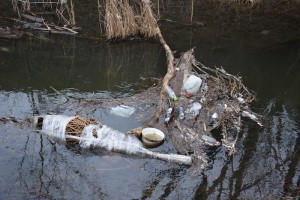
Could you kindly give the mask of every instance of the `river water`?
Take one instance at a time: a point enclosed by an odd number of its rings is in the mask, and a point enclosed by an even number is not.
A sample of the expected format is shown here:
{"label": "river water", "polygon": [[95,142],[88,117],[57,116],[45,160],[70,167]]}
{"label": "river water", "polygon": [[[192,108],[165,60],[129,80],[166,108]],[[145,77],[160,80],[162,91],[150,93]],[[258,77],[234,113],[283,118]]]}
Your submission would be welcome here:
{"label": "river water", "polygon": [[[10,122],[1,123],[0,132],[0,199],[238,199],[278,199],[282,197],[291,197],[295,199],[300,198],[300,126],[300,43],[274,44],[265,44],[258,41],[252,43],[220,37],[215,37],[209,30],[193,28],[184,29],[171,25],[168,30],[163,30],[166,39],[172,50],[177,50],[175,57],[195,46],[195,58],[210,67],[221,66],[229,73],[242,75],[245,86],[257,93],[257,101],[252,105],[254,111],[263,115],[265,119],[263,128],[245,119],[241,137],[237,145],[237,154],[230,158],[224,147],[206,148],[210,166],[201,174],[191,174],[186,167],[158,160],[143,158],[98,150],[76,151],[59,144],[27,127],[21,127]],[[34,37],[17,40],[0,40],[0,117],[15,117],[19,122],[32,115],[51,113],[58,104],[63,102],[63,97],[53,90],[50,86],[64,94],[74,98],[91,98],[103,99],[128,97],[141,92],[154,84],[150,79],[163,77],[166,72],[166,60],[164,51],[158,42],[148,41],[135,41],[112,43],[84,39],[79,37],[38,34]],[[89,116],[97,118],[112,127],[121,131],[127,131],[142,124],[130,118],[126,119],[116,118],[108,113],[98,114]],[[262,41],[267,35],[260,35]]]}

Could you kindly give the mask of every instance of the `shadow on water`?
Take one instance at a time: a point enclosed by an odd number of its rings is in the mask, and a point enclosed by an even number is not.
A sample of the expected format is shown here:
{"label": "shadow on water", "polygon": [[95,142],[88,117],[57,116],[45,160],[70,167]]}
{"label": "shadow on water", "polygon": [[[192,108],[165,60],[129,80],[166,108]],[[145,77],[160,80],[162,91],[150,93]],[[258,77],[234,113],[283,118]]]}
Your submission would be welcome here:
{"label": "shadow on water", "polygon": [[[176,37],[171,34],[166,37],[170,43],[172,49],[181,52],[197,45],[195,58],[209,67],[222,66],[230,73],[243,75],[245,85],[257,92],[257,102],[253,105],[255,110],[265,116],[265,126],[261,128],[249,121],[244,120],[244,130],[237,147],[238,153],[231,158],[227,156],[227,151],[222,147],[215,148],[207,147],[206,151],[210,158],[210,166],[200,175],[189,174],[187,168],[157,160],[130,156],[98,150],[88,151],[73,151],[25,127],[19,127],[8,123],[0,126],[0,197],[6,199],[119,199],[249,199],[291,197],[299,197],[300,171],[300,139],[299,135],[300,93],[300,43],[253,48],[237,42],[223,39],[215,39],[202,35],[195,37],[180,37],[184,34],[190,36],[198,33],[190,31],[176,33]],[[50,88],[51,86],[72,98],[103,98],[131,96],[157,83],[151,81],[153,77],[162,77],[165,72],[165,53],[158,43],[144,42],[128,42],[113,44],[101,42],[97,43],[77,38],[50,36],[46,38],[14,41],[1,40],[0,63],[0,116],[16,116],[18,120],[37,113],[44,114],[66,100]],[[119,119],[108,116],[104,119],[113,124]],[[130,126],[136,122],[129,118],[122,126]],[[102,113],[94,113],[95,117],[101,119]]]}

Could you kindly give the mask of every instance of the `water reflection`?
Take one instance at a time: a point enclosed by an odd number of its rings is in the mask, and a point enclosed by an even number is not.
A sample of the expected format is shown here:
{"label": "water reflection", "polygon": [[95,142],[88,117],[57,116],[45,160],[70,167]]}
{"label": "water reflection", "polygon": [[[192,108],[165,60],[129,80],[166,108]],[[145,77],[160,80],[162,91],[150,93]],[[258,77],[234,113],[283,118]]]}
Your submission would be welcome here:
{"label": "water reflection", "polygon": [[[239,45],[231,41],[224,43],[223,48],[206,51],[219,42],[200,38],[193,38],[191,44],[202,44],[206,48],[196,48],[196,58],[208,66],[222,66],[229,72],[242,75],[246,86],[258,93],[258,100],[254,106],[257,111],[265,115],[265,127],[261,128],[249,121],[244,121],[244,129],[237,146],[238,154],[229,159],[226,149],[222,147],[207,147],[206,151],[210,158],[211,167],[207,168],[203,174],[189,174],[187,168],[157,160],[134,157],[99,150],[89,151],[73,151],[26,127],[22,128],[10,123],[2,123],[0,127],[0,197],[7,199],[43,198],[48,199],[179,199],[232,199],[243,198],[250,199],[288,197],[299,197],[300,171],[300,139],[299,134],[300,92],[299,43],[254,49]],[[3,45],[10,51],[1,52],[0,97],[0,116],[15,116],[20,120],[37,113],[43,114],[55,110],[59,104],[64,103],[66,99],[48,87],[52,86],[67,96],[77,98],[105,98],[129,96],[153,84],[148,78],[162,76],[165,72],[165,56],[159,45],[154,43],[126,43],[112,44],[83,41],[70,37],[58,38],[50,36],[49,41],[41,40],[3,41]],[[121,121],[118,117],[113,118],[106,113],[98,111],[90,112],[90,117],[104,119],[111,124],[131,127],[139,125],[132,119]],[[178,42],[178,51],[184,51],[189,48]],[[56,45],[51,41],[60,41]],[[163,145],[170,145],[167,140]]]}
{"label": "water reflection", "polygon": [[81,92],[97,92],[109,91],[113,97],[131,95],[144,88],[151,86],[152,82],[147,79],[153,77],[162,77],[166,70],[163,64],[165,59],[161,53],[162,49],[159,44],[149,42],[145,43],[139,42],[112,44],[108,44],[104,42],[94,43],[91,41],[80,40],[73,37],[59,38],[53,36],[49,39],[40,40],[34,39],[30,41],[22,40],[16,42],[10,41],[4,41],[4,45],[8,52],[0,52],[1,66],[0,82],[2,90],[30,90],[34,89],[41,90],[49,90],[49,86],[53,86],[55,89],[60,90],[68,88],[73,88]]}

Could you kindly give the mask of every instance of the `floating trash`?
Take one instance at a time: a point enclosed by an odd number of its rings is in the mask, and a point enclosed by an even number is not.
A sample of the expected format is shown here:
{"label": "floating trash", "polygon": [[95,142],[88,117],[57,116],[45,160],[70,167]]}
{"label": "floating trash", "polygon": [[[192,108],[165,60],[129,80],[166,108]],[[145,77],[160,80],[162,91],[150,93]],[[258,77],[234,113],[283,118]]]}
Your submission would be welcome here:
{"label": "floating trash", "polygon": [[201,87],[202,82],[201,78],[198,77],[194,75],[191,75],[187,80],[183,86],[184,89],[191,94],[195,94],[199,91],[200,85]]}
{"label": "floating trash", "polygon": [[151,148],[159,146],[163,141],[165,137],[164,133],[161,131],[155,128],[146,128],[142,130],[142,140],[145,146]]}
{"label": "floating trash", "polygon": [[128,106],[124,105],[121,105],[113,108],[112,107],[110,112],[115,115],[118,115],[119,116],[128,118],[129,117],[134,113],[136,109],[133,107]]}
{"label": "floating trash", "polygon": [[[138,138],[131,134],[123,133],[101,124],[99,121],[97,124],[97,120],[86,118],[82,118],[78,116],[49,115],[48,115],[44,116],[34,117],[33,124],[36,128],[40,127],[40,122],[42,121],[41,133],[60,141],[77,141],[82,148],[102,148],[107,150],[112,151],[145,157],[147,156],[152,158],[156,158],[167,161],[185,165],[192,165],[192,159],[190,156],[174,154],[165,154],[151,151],[145,148],[144,147],[142,142]],[[160,138],[160,139],[156,141],[162,140],[160,142],[164,139],[164,134],[157,129],[155,131]],[[154,129],[151,129],[153,133]]]}

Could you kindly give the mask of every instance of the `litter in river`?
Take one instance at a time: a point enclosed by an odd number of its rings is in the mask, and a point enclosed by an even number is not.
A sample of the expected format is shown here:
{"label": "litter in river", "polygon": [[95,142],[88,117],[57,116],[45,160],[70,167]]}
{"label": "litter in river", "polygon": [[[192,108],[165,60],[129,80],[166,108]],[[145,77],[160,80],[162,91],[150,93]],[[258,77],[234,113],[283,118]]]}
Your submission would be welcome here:
{"label": "litter in river", "polygon": [[[213,146],[217,146],[221,144],[229,149],[231,155],[237,152],[235,148],[242,129],[242,117],[246,117],[254,121],[260,126],[262,126],[262,117],[251,111],[250,104],[255,98],[255,94],[243,85],[241,77],[235,76],[228,73],[222,68],[211,69],[205,66],[201,63],[195,60],[192,49],[181,56],[175,67],[179,69],[174,72],[174,77],[170,80],[170,85],[176,92],[175,94],[178,98],[178,102],[168,101],[169,106],[173,108],[174,117],[169,121],[168,126],[169,130],[172,131],[172,135],[180,135],[183,137],[171,137],[173,143],[178,152],[184,154],[188,151],[195,153],[202,153],[201,142]],[[178,121],[173,119],[177,119],[176,113],[179,116],[181,106],[188,108],[184,113],[186,117],[182,120]],[[220,136],[222,141],[218,141],[213,138],[212,131],[217,132]],[[228,138],[234,138],[230,141]]]}
{"label": "litter in river", "polygon": [[[147,124],[143,127],[134,129],[129,132],[138,136],[143,128],[148,127],[160,127],[165,125],[173,145],[178,152],[183,155],[191,155],[194,160],[196,170],[200,171],[207,158],[203,147],[206,145],[218,147],[226,147],[229,151],[229,155],[233,155],[237,152],[236,148],[239,138],[242,134],[242,117],[247,117],[262,127],[262,116],[251,111],[250,104],[255,98],[255,93],[249,90],[243,85],[241,77],[235,76],[228,73],[222,68],[211,69],[196,61],[193,55],[194,48],[183,54],[178,60],[174,61],[175,65],[173,66],[175,70],[166,75],[161,91],[161,98],[156,112]],[[162,91],[166,91],[164,84],[168,86],[167,94]],[[161,114],[166,116],[162,122],[161,118]],[[177,101],[171,101],[173,96],[176,97]],[[221,138],[217,141],[214,137]],[[187,108],[183,112],[183,108]]]}
{"label": "litter in river", "polygon": [[198,77],[194,75],[191,75],[187,80],[183,86],[183,89],[186,90],[187,93],[195,94],[199,91],[200,85],[201,87],[202,82],[201,78]]}
{"label": "litter in river", "polygon": [[[42,132],[61,141],[78,143],[82,148],[99,147],[128,154],[139,155],[145,155],[184,164],[191,165],[193,156],[193,162],[199,169],[205,161],[205,153],[203,153],[203,144],[209,144],[213,146],[219,146],[220,142],[215,140],[211,131],[218,131],[219,137],[221,137],[221,145],[227,147],[230,151],[230,155],[236,153],[235,147],[239,138],[242,128],[242,117],[248,117],[262,127],[262,117],[251,111],[250,104],[255,98],[254,92],[250,91],[243,85],[241,77],[232,75],[228,73],[222,68],[211,69],[196,60],[193,54],[194,48],[182,54],[180,58],[175,60],[173,53],[166,43],[154,18],[148,1],[143,1],[143,7],[148,11],[147,18],[154,23],[147,23],[153,27],[146,32],[140,30],[140,34],[144,34],[147,36],[157,36],[166,51],[168,63],[168,71],[162,82],[161,86],[159,103],[156,111],[148,123],[129,132],[141,137],[142,130],[149,127],[154,128],[161,126],[166,128],[174,147],[181,155],[174,155],[154,153],[144,148],[141,142],[135,136],[119,132],[91,119],[83,119],[79,117],[51,116],[46,115],[42,120]],[[41,18],[24,15],[22,20],[30,20],[31,22],[16,20],[19,24],[18,29],[31,29],[41,31],[55,32],[63,33],[78,34],[74,30],[64,27],[58,27],[52,24],[48,24]],[[114,25],[112,15],[106,15],[107,25],[111,25],[113,31],[106,33],[109,40],[115,37],[125,38],[127,35],[134,35],[137,33],[130,33],[120,34]],[[111,113],[117,115],[124,117],[130,117],[136,110],[135,108],[121,105],[110,109]],[[107,5],[107,9],[111,8],[115,8],[112,2]],[[162,109],[167,103],[166,110]],[[162,120],[162,115],[167,116]],[[156,106],[155,101],[151,104]],[[41,119],[36,121],[41,123]],[[6,35],[7,31],[3,29]],[[188,108],[185,110],[179,108],[181,108]]]}
{"label": "litter in river", "polygon": [[106,126],[95,120],[87,118],[83,118],[76,116],[50,115],[43,116],[34,117],[33,122],[33,126],[37,128],[42,127],[40,132],[61,142],[76,142],[83,148],[102,148],[107,150],[112,151],[145,157],[156,158],[167,161],[179,164],[188,165],[192,165],[192,158],[186,155],[170,154],[166,154],[155,152],[149,150],[144,147],[142,142],[132,134],[123,133]]}
{"label": "litter in river", "polygon": [[[111,113],[126,117],[132,117],[138,120],[143,120],[143,126],[131,130],[126,133],[120,132],[105,126],[95,120],[88,121],[77,116],[74,118],[70,118],[64,122],[66,126],[64,137],[67,143],[72,143],[79,145],[83,148],[93,147],[94,148],[100,147],[105,149],[133,155],[138,155],[166,159],[166,155],[173,162],[191,165],[196,171],[200,171],[207,166],[207,157],[204,146],[208,145],[214,148],[227,148],[230,156],[236,153],[239,140],[242,135],[242,121],[243,117],[249,118],[262,127],[262,117],[250,110],[250,104],[256,96],[246,88],[241,82],[241,78],[229,74],[222,68],[211,69],[203,66],[194,60],[193,53],[193,49],[181,55],[180,61],[176,66],[178,69],[168,85],[172,90],[178,101],[173,101],[169,96],[164,86],[156,89],[152,88],[140,94],[130,97],[117,100],[111,100],[101,104],[101,107],[106,108],[111,107]],[[155,128],[162,131],[172,143],[174,148],[182,157],[178,155],[160,154],[155,153],[155,155],[144,147],[142,142],[137,138],[142,138],[142,131],[146,128]],[[90,111],[100,109],[97,102],[89,101],[85,101],[81,99],[80,103],[69,101],[64,105],[67,109],[76,107],[76,110],[84,110],[86,115]],[[191,74],[201,78],[202,82],[197,92],[188,97],[186,95],[187,92],[183,86]],[[147,111],[138,109],[142,105],[148,107]],[[42,123],[44,119],[36,121]],[[153,104],[160,100],[159,104]],[[145,120],[150,120],[146,124]],[[156,99],[152,97],[156,95]],[[47,116],[46,122],[49,120]],[[65,121],[60,119],[61,122]]]}
{"label": "litter in river", "polygon": [[145,146],[148,147],[156,147],[162,143],[165,138],[165,136],[163,132],[155,128],[146,128],[142,130],[142,140]]}
{"label": "litter in river", "polygon": [[129,117],[134,113],[136,109],[133,107],[122,105],[119,106],[111,108],[111,111],[110,111],[112,114],[128,118]]}

